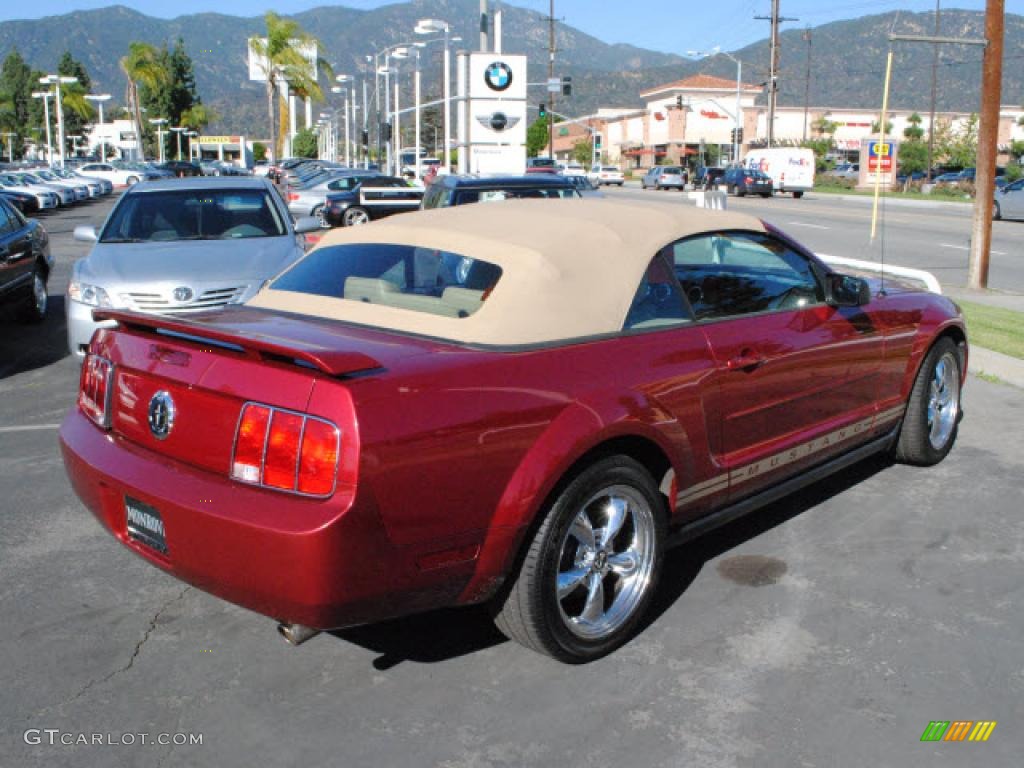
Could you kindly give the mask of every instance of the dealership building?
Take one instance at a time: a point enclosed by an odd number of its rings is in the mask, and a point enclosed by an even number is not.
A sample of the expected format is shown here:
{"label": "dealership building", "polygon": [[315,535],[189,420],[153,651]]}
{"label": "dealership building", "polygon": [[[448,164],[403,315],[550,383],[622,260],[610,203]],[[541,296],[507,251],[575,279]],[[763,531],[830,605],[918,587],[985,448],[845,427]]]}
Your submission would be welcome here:
{"label": "dealership building", "polygon": [[[684,163],[690,157],[696,162],[718,156],[718,162],[725,165],[732,160],[735,127],[740,127],[740,158],[750,148],[767,146],[769,109],[755,101],[765,93],[763,87],[717,77],[700,74],[647,89],[639,94],[645,106],[634,109],[600,109],[597,113],[556,125],[555,156],[562,162],[570,160],[576,143],[593,136],[599,151],[609,162],[627,168],[643,168],[658,164]],[[873,125],[879,121],[880,109],[777,107],[775,114],[774,144],[778,146],[795,146],[806,140],[824,137],[814,129],[824,121],[835,126],[831,137],[838,152],[856,155],[863,139],[874,137]],[[1019,125],[1024,108],[1005,106],[1000,109],[998,140],[1002,163],[1012,141],[1024,141],[1024,126]],[[948,125],[954,133],[964,130],[971,116],[968,112],[937,112],[936,126]],[[890,110],[891,135],[899,139],[916,110]],[[917,109],[926,135],[930,125],[928,109]]]}

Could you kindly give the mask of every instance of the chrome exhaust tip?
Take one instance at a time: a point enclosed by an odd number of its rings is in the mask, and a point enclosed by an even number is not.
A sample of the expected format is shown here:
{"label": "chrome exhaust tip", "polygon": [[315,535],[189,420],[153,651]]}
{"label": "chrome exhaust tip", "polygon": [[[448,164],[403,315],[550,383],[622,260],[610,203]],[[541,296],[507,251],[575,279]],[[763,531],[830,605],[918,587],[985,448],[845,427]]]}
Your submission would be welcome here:
{"label": "chrome exhaust tip", "polygon": [[290,644],[294,646],[298,646],[320,633],[320,631],[304,625],[291,623],[285,623],[283,622],[278,624],[277,630],[282,637]]}

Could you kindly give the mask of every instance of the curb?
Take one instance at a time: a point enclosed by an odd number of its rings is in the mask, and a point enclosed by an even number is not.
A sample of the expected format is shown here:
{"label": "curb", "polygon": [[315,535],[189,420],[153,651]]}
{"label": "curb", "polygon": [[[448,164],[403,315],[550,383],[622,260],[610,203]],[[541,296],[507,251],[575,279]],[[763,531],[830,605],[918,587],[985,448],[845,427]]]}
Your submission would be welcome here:
{"label": "curb", "polygon": [[1024,360],[995,351],[975,346],[969,346],[968,372],[977,375],[982,374],[994,377],[1017,388],[1024,389]]}
{"label": "curb", "polygon": [[[973,201],[964,201],[952,199],[948,200],[937,200],[933,201],[912,199],[898,199],[887,195],[883,197],[885,206],[908,207],[914,208],[941,209],[951,205],[967,211],[973,207]],[[815,199],[824,200],[828,199],[846,202],[859,202],[872,205],[873,197],[869,195],[850,195],[838,193],[819,192]]]}

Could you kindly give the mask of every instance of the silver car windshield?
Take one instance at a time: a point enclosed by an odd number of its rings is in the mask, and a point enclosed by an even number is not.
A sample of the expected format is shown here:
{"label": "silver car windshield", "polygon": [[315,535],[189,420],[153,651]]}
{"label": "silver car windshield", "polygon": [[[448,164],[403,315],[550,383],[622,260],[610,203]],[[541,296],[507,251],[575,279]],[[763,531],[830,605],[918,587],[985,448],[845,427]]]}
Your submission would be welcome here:
{"label": "silver car windshield", "polygon": [[102,243],[235,239],[283,236],[287,233],[282,218],[265,191],[252,189],[185,189],[131,194],[115,209],[100,238]]}

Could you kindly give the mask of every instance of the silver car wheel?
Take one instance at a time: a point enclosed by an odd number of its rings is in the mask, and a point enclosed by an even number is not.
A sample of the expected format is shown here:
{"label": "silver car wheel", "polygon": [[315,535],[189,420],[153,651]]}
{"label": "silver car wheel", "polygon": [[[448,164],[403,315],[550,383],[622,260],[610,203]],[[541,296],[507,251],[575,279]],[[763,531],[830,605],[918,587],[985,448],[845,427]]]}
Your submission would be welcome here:
{"label": "silver car wheel", "polygon": [[40,274],[36,272],[33,277],[33,297],[36,313],[40,316],[45,316],[48,304],[48,298],[47,287],[45,282]]}
{"label": "silver car wheel", "polygon": [[952,353],[947,352],[937,362],[933,371],[927,408],[927,420],[930,444],[937,450],[944,448],[956,425],[959,412],[959,390],[958,367]]}
{"label": "silver car wheel", "polygon": [[369,214],[364,210],[360,208],[350,208],[345,212],[344,221],[346,226],[354,226],[366,224],[370,221]]}
{"label": "silver car wheel", "polygon": [[566,533],[561,545],[559,563],[554,586],[560,615],[567,629],[577,637],[587,640],[599,640],[612,634],[629,620],[643,600],[651,583],[656,557],[656,532],[654,514],[645,497],[635,489],[625,485],[615,485],[595,493],[581,508]]}

